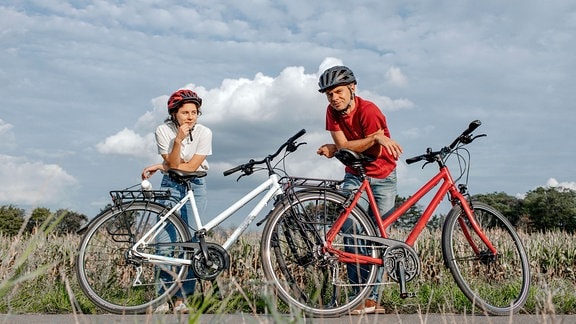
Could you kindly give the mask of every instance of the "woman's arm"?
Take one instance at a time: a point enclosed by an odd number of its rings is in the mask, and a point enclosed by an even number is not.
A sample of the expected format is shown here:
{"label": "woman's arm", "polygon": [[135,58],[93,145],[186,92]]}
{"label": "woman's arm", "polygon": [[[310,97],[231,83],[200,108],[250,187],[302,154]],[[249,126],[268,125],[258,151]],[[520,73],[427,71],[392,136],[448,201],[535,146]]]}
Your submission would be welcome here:
{"label": "woman's arm", "polygon": [[147,167],[143,169],[141,176],[142,180],[144,180],[150,178],[156,171],[160,170],[164,170],[165,168],[164,164],[155,164]]}

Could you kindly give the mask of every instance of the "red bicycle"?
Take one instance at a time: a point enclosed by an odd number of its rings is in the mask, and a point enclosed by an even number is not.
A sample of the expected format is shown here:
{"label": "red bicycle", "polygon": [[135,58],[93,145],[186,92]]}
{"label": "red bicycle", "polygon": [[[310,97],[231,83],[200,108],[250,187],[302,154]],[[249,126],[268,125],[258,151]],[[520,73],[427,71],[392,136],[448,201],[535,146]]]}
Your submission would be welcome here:
{"label": "red bicycle", "polygon": [[[513,226],[500,212],[484,203],[472,201],[466,184],[456,184],[446,163],[447,158],[458,156],[462,170],[460,178],[468,179],[470,153],[464,146],[485,135],[472,136],[472,132],[481,124],[480,120],[474,122],[448,146],[436,151],[428,148],[425,154],[407,159],[408,164],[423,161],[438,164],[439,172],[386,218],[381,218],[363,165],[372,158],[345,149],[339,150],[335,155],[341,162],[356,169],[363,180],[360,187],[348,194],[326,187],[313,187],[294,192],[286,199],[280,200],[268,216],[261,243],[261,254],[264,273],[282,300],[290,307],[294,307],[312,316],[339,316],[351,311],[366,298],[375,286],[379,285],[384,271],[391,280],[398,282],[402,299],[411,296],[405,284],[420,274],[421,261],[414,248],[414,244],[443,198],[447,197],[452,206],[443,224],[441,243],[444,262],[461,290],[476,307],[489,314],[504,315],[518,311],[526,301],[530,285],[529,262],[523,246]],[[389,238],[386,230],[422,198],[436,187],[436,192],[419,219],[403,240]],[[367,198],[374,217],[370,217],[358,204],[364,193]],[[360,274],[360,282],[352,283],[349,279],[352,269]]]}

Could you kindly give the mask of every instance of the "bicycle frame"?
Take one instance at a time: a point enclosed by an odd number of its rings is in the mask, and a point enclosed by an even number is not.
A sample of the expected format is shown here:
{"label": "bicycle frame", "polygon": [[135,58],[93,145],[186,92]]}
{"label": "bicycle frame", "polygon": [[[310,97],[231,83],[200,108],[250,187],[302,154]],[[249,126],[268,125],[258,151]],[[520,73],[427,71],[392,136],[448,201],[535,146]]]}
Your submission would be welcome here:
{"label": "bicycle frame", "polygon": [[198,212],[193,193],[190,189],[185,196],[164,215],[163,215],[155,225],[143,235],[141,239],[131,248],[132,253],[144,258],[153,263],[184,265],[191,265],[192,261],[188,259],[164,256],[153,254],[138,252],[139,247],[154,243],[156,237],[166,225],[165,220],[176,211],[181,209],[189,200],[191,204],[196,228],[203,231],[208,231],[214,228],[234,214],[248,203],[264,192],[267,192],[260,200],[243,221],[239,227],[232,233],[222,246],[227,251],[237,240],[264,208],[270,200],[284,192],[279,182],[279,175],[270,173],[268,179],[238,200],[228,208],[219,214],[205,225],[203,225]]}
{"label": "bicycle frame", "polygon": [[[365,264],[373,264],[382,265],[384,261],[380,258],[374,258],[370,256],[348,252],[332,247],[332,243],[340,231],[348,216],[357,204],[364,192],[366,192],[373,215],[375,215],[374,220],[380,233],[380,238],[388,238],[386,230],[408,210],[433,189],[439,186],[438,190],[417,222],[405,240],[404,243],[412,247],[445,195],[449,193],[449,200],[453,206],[458,203],[462,206],[464,212],[467,218],[471,223],[474,230],[493,253],[497,251],[482,231],[476,221],[465,197],[458,191],[447,166],[442,166],[437,174],[424,185],[413,195],[383,220],[380,215],[372,190],[367,179],[363,180],[359,188],[355,191],[352,202],[345,208],[326,235],[326,243],[324,248],[327,252],[336,254],[342,262]],[[465,234],[472,246],[475,253],[479,253],[479,249],[474,245],[469,232]],[[363,238],[370,239],[368,236]]]}

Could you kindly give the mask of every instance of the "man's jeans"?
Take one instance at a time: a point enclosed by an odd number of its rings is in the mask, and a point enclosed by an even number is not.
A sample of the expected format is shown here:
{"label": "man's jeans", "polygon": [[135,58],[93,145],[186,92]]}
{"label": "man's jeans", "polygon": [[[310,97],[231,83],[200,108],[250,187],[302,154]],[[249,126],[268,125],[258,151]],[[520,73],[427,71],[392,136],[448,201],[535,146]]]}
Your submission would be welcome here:
{"label": "man's jeans", "polygon": [[[206,186],[204,178],[196,178],[191,183],[197,208],[200,216],[203,216],[206,209],[207,202],[206,195]],[[161,190],[169,190],[173,199],[181,200],[187,193],[187,189],[185,185],[173,181],[168,175],[164,175],[161,182]],[[186,278],[174,296],[177,297],[185,297],[193,294],[195,289],[196,281],[193,271],[190,268]],[[180,209],[180,215],[186,225],[190,228],[195,228],[195,222],[191,204],[189,202]],[[170,282],[174,280],[174,275],[169,272],[160,270],[159,276],[161,281]],[[169,236],[173,239],[177,236],[173,228],[167,230]],[[161,294],[164,290],[164,284],[160,284],[159,293]]]}
{"label": "man's jeans", "polygon": [[[383,179],[369,178],[371,188],[373,192],[380,215],[383,219],[394,209],[397,190],[397,183],[396,170],[393,170],[389,176]],[[349,263],[347,266],[348,277],[351,284],[358,284],[366,282],[370,265],[361,265]],[[342,187],[348,194],[350,190],[356,189],[361,185],[361,181],[359,177],[346,172]],[[343,233],[353,233],[366,235],[368,233],[359,233],[359,228],[353,224],[352,220],[348,219],[344,224],[342,230]],[[369,205],[367,194],[363,194],[362,198],[358,201],[359,205],[367,211],[373,222],[374,220],[374,215]],[[351,238],[344,238],[345,244],[356,245],[362,245],[366,243],[361,240],[355,240]],[[366,248],[358,247],[359,248],[349,247],[345,251],[355,253],[366,254]],[[378,300],[378,295],[379,285],[375,285],[369,299]],[[379,268],[376,283],[380,283],[383,273],[383,268]],[[360,279],[357,272],[360,271]]]}

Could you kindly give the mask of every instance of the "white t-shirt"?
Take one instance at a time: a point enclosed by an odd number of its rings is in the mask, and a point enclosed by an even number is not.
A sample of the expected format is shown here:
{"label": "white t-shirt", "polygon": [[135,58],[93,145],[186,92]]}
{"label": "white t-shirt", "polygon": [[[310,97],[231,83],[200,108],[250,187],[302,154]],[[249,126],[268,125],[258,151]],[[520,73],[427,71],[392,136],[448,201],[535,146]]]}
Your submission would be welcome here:
{"label": "white t-shirt", "polygon": [[[212,154],[212,133],[209,128],[200,124],[196,124],[192,132],[193,141],[190,141],[190,137],[188,136],[182,141],[181,150],[181,157],[183,161],[188,162],[196,154],[208,156]],[[157,127],[155,134],[159,154],[168,154],[171,152],[175,138],[177,133],[177,129],[174,123],[168,121]],[[207,171],[209,168],[206,158],[197,170]]]}

